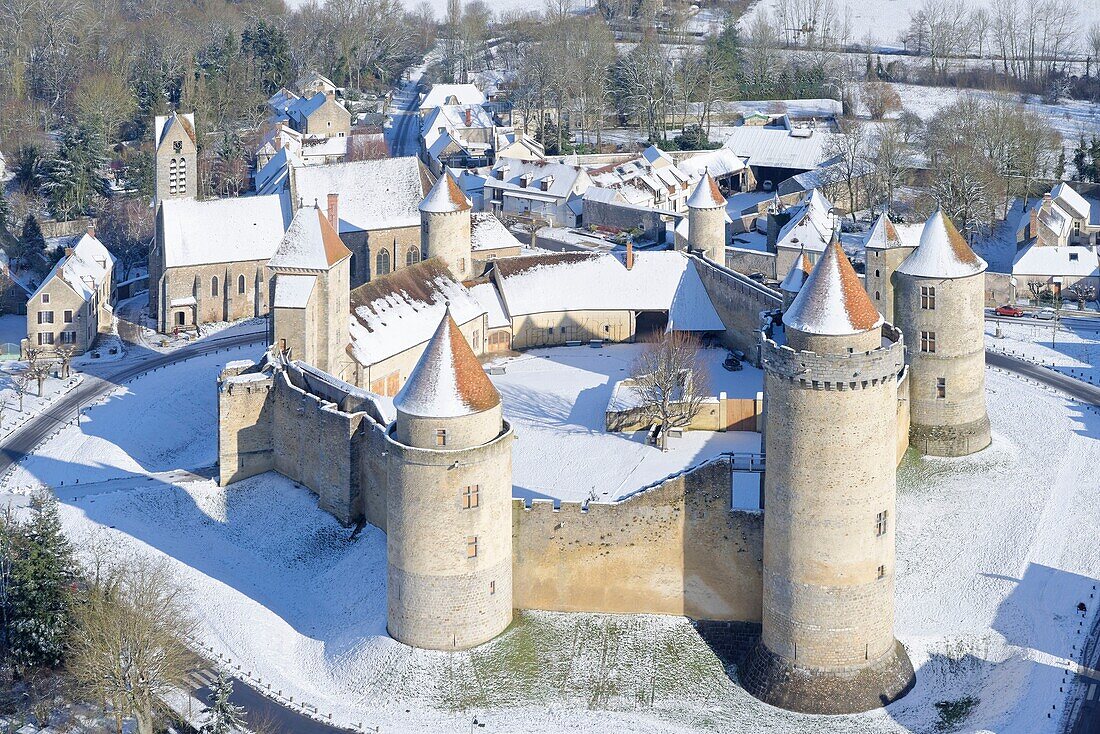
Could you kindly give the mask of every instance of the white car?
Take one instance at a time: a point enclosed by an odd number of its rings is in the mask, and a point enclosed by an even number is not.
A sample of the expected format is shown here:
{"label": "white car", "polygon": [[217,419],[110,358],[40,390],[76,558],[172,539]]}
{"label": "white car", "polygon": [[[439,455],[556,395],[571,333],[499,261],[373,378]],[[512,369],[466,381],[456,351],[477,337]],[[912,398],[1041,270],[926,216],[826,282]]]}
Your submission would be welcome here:
{"label": "white car", "polygon": [[1054,320],[1057,316],[1055,309],[1047,307],[1049,308],[1043,308],[1035,313],[1035,318],[1041,320]]}

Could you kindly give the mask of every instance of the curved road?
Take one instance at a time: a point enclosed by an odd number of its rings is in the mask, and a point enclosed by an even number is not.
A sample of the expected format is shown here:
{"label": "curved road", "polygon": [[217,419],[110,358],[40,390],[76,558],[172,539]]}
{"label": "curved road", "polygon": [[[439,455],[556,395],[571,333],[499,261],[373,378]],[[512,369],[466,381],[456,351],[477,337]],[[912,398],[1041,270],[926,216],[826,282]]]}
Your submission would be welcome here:
{"label": "curved road", "polygon": [[101,397],[123,383],[151,370],[215,352],[221,349],[258,343],[266,341],[266,332],[251,332],[242,334],[204,339],[167,354],[154,353],[124,365],[112,372],[99,376],[86,373],[83,382],[47,409],[29,420],[0,442],[0,473],[6,471],[11,465],[36,449],[38,445],[54,431],[59,423],[66,423],[75,419],[78,410]]}

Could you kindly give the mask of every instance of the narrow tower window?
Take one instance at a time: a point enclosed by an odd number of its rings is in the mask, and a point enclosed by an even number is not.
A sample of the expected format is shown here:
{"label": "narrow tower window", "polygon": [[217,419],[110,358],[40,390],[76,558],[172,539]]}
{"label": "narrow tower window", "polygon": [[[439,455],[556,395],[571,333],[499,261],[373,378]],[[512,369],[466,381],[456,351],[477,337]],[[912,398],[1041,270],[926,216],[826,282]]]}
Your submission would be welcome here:
{"label": "narrow tower window", "polygon": [[936,291],[935,286],[921,286],[921,310],[936,310]]}
{"label": "narrow tower window", "polygon": [[445,446],[447,438],[447,431],[444,429],[438,429],[436,432],[436,446]]}
{"label": "narrow tower window", "polygon": [[211,296],[219,296],[219,282],[217,276],[213,276],[211,280]]}
{"label": "narrow tower window", "polygon": [[473,509],[479,507],[479,485],[471,485],[463,488],[462,493],[462,509]]}
{"label": "narrow tower window", "polygon": [[467,554],[467,558],[476,558],[478,554],[478,536],[467,536],[466,540]]}
{"label": "narrow tower window", "polygon": [[238,276],[238,293],[243,295],[246,291],[246,281],[245,276],[242,274]]}
{"label": "narrow tower window", "polygon": [[940,399],[946,398],[946,378],[942,377],[937,378],[936,391],[936,397]]}
{"label": "narrow tower window", "polygon": [[933,331],[920,331],[920,351],[926,353],[936,353],[936,333]]}
{"label": "narrow tower window", "polygon": [[887,511],[882,511],[877,514],[876,519],[876,527],[875,525],[876,536],[880,537],[885,535],[887,531]]}
{"label": "narrow tower window", "polygon": [[886,574],[886,569],[885,565],[880,565],[877,570],[877,574],[879,579],[885,578]]}

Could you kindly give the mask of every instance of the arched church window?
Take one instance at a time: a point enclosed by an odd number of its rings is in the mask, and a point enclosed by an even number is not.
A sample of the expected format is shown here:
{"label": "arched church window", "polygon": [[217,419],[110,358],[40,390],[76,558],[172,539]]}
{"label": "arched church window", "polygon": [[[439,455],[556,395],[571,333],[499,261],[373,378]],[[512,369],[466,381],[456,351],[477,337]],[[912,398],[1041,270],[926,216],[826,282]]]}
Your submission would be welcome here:
{"label": "arched church window", "polygon": [[390,255],[388,251],[383,249],[377,254],[376,261],[376,275],[380,276],[388,274],[390,271]]}
{"label": "arched church window", "polygon": [[242,273],[238,278],[238,293],[243,295],[246,291],[246,281],[245,277]]}
{"label": "arched church window", "polygon": [[419,249],[415,247],[410,247],[407,252],[406,257],[406,266],[410,266],[415,264],[419,262],[420,256]]}

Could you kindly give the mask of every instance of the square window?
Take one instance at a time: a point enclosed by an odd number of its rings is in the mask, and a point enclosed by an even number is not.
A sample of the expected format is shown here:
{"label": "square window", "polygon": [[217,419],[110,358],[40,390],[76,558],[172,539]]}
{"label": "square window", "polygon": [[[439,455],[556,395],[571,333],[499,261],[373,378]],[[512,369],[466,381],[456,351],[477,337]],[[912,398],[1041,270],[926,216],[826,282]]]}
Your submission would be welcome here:
{"label": "square window", "polygon": [[885,511],[877,513],[875,529],[877,538],[885,535],[887,531],[887,512]]}
{"label": "square window", "polygon": [[467,552],[467,558],[476,558],[478,553],[478,536],[467,536],[466,542]]}
{"label": "square window", "polygon": [[936,306],[935,300],[936,296],[935,286],[921,286],[920,292],[921,306],[921,310],[935,310]]}
{"label": "square window", "polygon": [[446,446],[447,431],[444,429],[438,429],[436,432],[436,446]]}
{"label": "square window", "polygon": [[45,304],[50,302],[50,294],[48,293],[44,293],[42,294],[41,295],[41,302]]}
{"label": "square window", "polygon": [[479,507],[479,485],[471,485],[463,488],[461,495],[462,505],[462,509],[473,509]]}
{"label": "square window", "polygon": [[64,310],[64,323],[72,323],[73,319],[73,312],[70,310]]}

